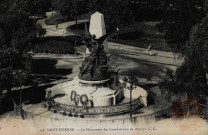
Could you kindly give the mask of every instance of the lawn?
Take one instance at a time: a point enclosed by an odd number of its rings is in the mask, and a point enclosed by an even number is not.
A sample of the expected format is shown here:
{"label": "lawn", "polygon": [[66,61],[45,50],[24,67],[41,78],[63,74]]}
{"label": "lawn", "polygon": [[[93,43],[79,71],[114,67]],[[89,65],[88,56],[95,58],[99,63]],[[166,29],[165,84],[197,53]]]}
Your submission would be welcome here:
{"label": "lawn", "polygon": [[112,34],[108,39],[109,41],[126,45],[128,45],[142,48],[146,48],[150,45],[148,44],[152,44],[152,49],[156,50],[165,51],[171,51],[171,49],[164,39],[163,34],[158,31],[157,24],[161,23],[156,21],[154,22],[138,22],[123,28],[120,28],[118,34],[118,38],[116,32],[112,33]]}
{"label": "lawn", "polygon": [[47,53],[64,54],[74,54],[75,50],[74,49],[74,41],[71,39],[64,37],[48,37],[41,39],[37,39],[34,46],[34,52],[37,53]]}

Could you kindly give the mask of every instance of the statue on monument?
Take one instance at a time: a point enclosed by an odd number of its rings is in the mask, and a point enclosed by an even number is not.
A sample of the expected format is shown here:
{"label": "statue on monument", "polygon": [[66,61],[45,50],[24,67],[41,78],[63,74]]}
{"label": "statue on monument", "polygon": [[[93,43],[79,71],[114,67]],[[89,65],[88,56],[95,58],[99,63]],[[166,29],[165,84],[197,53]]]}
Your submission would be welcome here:
{"label": "statue on monument", "polygon": [[[108,62],[108,56],[107,58],[108,51],[105,46],[107,46],[108,45],[104,45],[104,42],[109,35],[110,34],[106,34],[104,20],[103,14],[97,12],[91,16],[90,24],[90,28],[91,40],[90,42],[86,43],[87,47],[86,56],[80,68],[79,77],[81,80],[94,81],[104,80],[109,78],[109,74],[108,71],[109,67]],[[102,25],[97,25],[100,24]]]}
{"label": "statue on monument", "polygon": [[[85,80],[93,81],[100,80],[104,80],[108,78],[108,70],[109,66],[108,65],[108,61],[107,54],[102,43],[103,43],[102,39],[98,39],[98,40],[95,39],[95,35],[93,35],[92,38],[91,44],[87,45],[88,51],[89,49],[90,54],[86,57],[85,58],[80,68],[80,71],[79,78]],[[107,37],[106,36],[106,35],[102,37],[103,38]]]}

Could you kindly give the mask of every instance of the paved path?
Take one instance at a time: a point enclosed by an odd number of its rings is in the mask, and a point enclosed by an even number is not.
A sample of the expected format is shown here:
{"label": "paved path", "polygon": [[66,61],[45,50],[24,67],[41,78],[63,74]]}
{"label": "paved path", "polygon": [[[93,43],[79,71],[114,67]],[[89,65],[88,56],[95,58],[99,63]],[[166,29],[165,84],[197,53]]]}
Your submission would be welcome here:
{"label": "paved path", "polygon": [[[41,28],[45,28],[46,30],[46,35],[45,33],[44,37],[57,36],[66,36],[75,35],[71,32],[66,31],[66,28],[72,25],[76,24],[76,21],[65,22],[60,24],[58,24],[58,28],[56,30],[56,25],[47,25],[45,24],[45,20],[50,18],[52,17],[52,12],[47,12],[46,14],[47,18],[46,19],[42,19],[37,21],[37,24],[39,24],[43,27]],[[78,20],[78,24],[80,23],[87,22],[89,21],[85,19],[86,20]],[[56,14],[55,11],[53,14]]]}
{"label": "paved path", "polygon": [[48,54],[36,53],[38,54],[34,54],[33,57],[35,59],[40,59],[44,58],[51,59],[65,59],[69,60],[69,59],[73,61],[75,59],[82,59],[83,57],[82,53],[81,55],[64,54]]}
{"label": "paved path", "polygon": [[148,55],[150,54],[146,54],[146,52],[147,50],[143,48],[140,48],[132,46],[125,45],[109,42],[108,44],[109,50],[120,55],[137,59],[141,59],[139,60],[155,63],[169,65],[176,66],[180,66],[182,64],[183,60],[184,59],[174,59],[173,53],[172,52],[168,52],[162,51],[152,50],[153,53],[157,53],[157,55],[153,56]]}

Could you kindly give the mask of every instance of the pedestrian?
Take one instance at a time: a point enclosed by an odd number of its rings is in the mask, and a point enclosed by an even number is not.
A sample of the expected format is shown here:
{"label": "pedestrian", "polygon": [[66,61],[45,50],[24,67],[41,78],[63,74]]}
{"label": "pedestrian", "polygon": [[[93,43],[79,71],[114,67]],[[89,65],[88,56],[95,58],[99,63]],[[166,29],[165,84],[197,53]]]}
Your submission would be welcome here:
{"label": "pedestrian", "polygon": [[116,30],[117,36],[117,40],[118,40],[119,28],[117,26]]}
{"label": "pedestrian", "polygon": [[152,45],[150,44],[147,49],[147,54],[148,52],[151,56],[152,54],[151,49]]}
{"label": "pedestrian", "polygon": [[58,29],[58,23],[56,26],[56,29]]}

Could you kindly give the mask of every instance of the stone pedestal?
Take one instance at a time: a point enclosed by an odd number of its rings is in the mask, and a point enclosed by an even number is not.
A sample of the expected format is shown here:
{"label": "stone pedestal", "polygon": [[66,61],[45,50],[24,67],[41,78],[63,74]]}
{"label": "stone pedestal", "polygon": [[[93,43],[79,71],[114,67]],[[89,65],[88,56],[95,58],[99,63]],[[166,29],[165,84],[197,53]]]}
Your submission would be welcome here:
{"label": "stone pedestal", "polygon": [[[102,83],[105,83],[110,80],[96,81],[86,81],[80,80],[77,78],[75,78],[75,79],[69,82],[61,84],[55,88],[57,89],[57,87],[66,93],[64,97],[59,97],[55,98],[55,101],[62,104],[66,104],[71,105],[73,104],[70,100],[71,95],[72,91],[76,91],[76,94],[80,96],[85,94],[86,96],[87,94],[88,99],[92,100],[95,107],[98,106],[110,106],[115,105],[121,102],[121,101],[124,97],[122,88],[113,84],[107,87],[102,87],[98,85],[102,85]],[[78,104],[78,106],[81,106],[81,104]]]}

